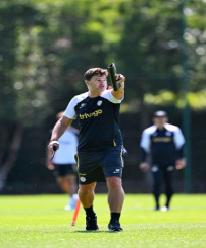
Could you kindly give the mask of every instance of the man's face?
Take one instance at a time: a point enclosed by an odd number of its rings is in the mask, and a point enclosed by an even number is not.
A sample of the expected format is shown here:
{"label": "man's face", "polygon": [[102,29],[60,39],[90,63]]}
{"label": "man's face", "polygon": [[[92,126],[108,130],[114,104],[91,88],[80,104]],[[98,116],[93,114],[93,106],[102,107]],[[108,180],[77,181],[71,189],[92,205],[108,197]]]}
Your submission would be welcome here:
{"label": "man's face", "polygon": [[163,127],[167,121],[167,117],[163,116],[161,117],[154,117],[153,121],[154,119],[154,124],[158,127]]}
{"label": "man's face", "polygon": [[88,85],[89,89],[91,89],[93,91],[101,93],[102,92],[107,88],[107,80],[105,75],[101,76],[102,75],[96,75],[92,77],[90,81],[87,81],[86,79],[86,84]]}

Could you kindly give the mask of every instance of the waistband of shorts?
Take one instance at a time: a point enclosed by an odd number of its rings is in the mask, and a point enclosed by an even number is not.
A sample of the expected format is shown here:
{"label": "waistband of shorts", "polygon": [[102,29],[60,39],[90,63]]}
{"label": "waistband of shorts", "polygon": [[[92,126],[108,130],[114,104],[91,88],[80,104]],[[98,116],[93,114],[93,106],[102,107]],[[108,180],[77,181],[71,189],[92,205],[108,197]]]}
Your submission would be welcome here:
{"label": "waistband of shorts", "polygon": [[113,146],[101,149],[95,149],[91,150],[93,149],[83,150],[78,150],[78,154],[82,154],[93,153],[100,153],[111,150],[117,150],[117,149],[121,150],[123,146],[121,145],[116,145],[118,146]]}

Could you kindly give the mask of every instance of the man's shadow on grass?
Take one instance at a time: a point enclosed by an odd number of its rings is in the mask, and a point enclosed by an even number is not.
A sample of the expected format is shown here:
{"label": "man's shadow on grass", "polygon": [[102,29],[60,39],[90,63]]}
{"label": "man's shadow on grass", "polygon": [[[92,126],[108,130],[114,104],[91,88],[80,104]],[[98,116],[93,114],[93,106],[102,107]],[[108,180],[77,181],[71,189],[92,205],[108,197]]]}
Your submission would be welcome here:
{"label": "man's shadow on grass", "polygon": [[80,231],[72,231],[75,233],[82,233],[86,234],[90,233],[93,234],[104,233],[108,233],[112,234],[116,233],[120,233],[122,232],[118,232],[106,231],[89,231],[84,230]]}

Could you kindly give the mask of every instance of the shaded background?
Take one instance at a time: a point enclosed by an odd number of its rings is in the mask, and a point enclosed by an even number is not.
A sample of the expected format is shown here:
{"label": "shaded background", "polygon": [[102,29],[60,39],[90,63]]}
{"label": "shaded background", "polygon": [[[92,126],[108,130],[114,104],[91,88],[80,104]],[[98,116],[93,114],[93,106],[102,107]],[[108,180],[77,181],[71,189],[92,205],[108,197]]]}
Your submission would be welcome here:
{"label": "shaded background", "polygon": [[[206,0],[191,0],[185,1],[175,0],[167,1],[153,0],[147,1],[125,0],[101,0],[97,1],[89,0],[27,0],[11,1],[1,0],[0,5],[0,189],[2,193],[34,193],[61,192],[55,182],[52,172],[45,168],[45,154],[49,130],[54,126],[56,113],[64,109],[72,96],[87,91],[83,76],[86,70],[92,67],[101,67],[106,68],[114,60],[119,71],[126,76],[126,90],[125,99],[121,107],[120,126],[129,155],[125,162],[123,181],[126,192],[149,192],[150,177],[139,170],[139,145],[142,131],[152,124],[152,113],[158,109],[167,110],[171,123],[182,128],[187,140],[187,157],[189,165],[185,171],[177,172],[175,184],[177,192],[206,192],[206,164],[205,160],[206,148],[206,132],[205,128],[206,112]],[[99,191],[106,190],[100,183]],[[76,121],[73,126],[77,127]]]}

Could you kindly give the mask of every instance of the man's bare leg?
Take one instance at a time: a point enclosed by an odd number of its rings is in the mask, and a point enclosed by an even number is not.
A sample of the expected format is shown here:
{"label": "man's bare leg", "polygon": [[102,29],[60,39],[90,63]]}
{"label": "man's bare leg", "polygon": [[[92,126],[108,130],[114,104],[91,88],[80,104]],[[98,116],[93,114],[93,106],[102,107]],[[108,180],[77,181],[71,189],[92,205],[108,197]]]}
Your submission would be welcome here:
{"label": "man's bare leg", "polygon": [[57,177],[57,181],[60,186],[64,192],[68,194],[71,197],[69,197],[67,205],[65,207],[65,211],[74,210],[76,203],[76,202],[78,199],[78,195],[74,193],[76,193],[76,176],[73,174],[67,174],[67,175],[59,177]]}
{"label": "man's bare leg", "polygon": [[93,182],[93,183],[85,185],[81,185],[80,183],[79,194],[79,196],[83,205],[84,208],[89,208],[93,205],[94,197],[95,195],[94,190],[96,186],[96,182]]}
{"label": "man's bare leg", "polygon": [[124,191],[122,187],[122,183],[121,178],[117,177],[109,177],[107,178],[108,196],[108,201],[110,209],[111,214],[111,218],[109,226],[109,229],[115,231],[122,231],[122,229],[119,224],[119,220],[123,204],[124,198]]}
{"label": "man's bare leg", "polygon": [[96,186],[96,182],[93,182],[93,183],[85,185],[80,185],[79,194],[79,196],[83,205],[84,209],[86,213],[86,218],[87,222],[86,229],[88,231],[95,231],[99,230],[97,223],[97,218],[95,213],[93,209],[93,205],[94,197],[95,195],[94,190]]}
{"label": "man's bare leg", "polygon": [[76,189],[76,176],[72,174],[68,174],[70,175],[66,175],[61,177],[57,177],[57,181],[60,186],[64,192],[69,194],[71,197],[74,193],[75,195]]}

